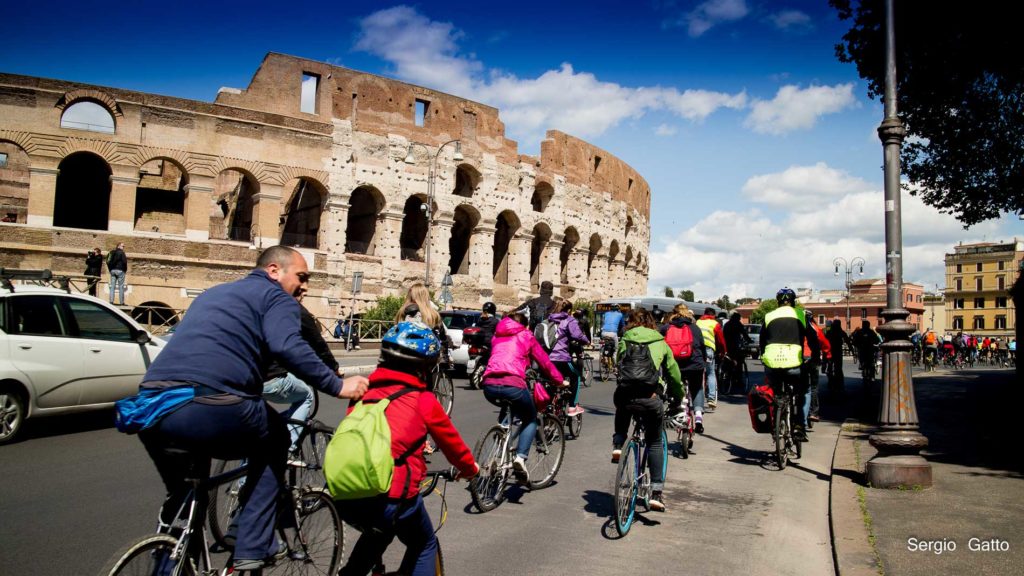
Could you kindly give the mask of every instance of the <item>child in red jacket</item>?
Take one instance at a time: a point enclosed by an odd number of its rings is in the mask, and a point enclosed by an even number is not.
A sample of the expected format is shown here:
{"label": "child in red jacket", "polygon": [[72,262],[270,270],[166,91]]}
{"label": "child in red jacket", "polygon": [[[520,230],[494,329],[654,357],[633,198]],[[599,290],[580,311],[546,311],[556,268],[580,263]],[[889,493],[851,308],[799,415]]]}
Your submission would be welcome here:
{"label": "child in red jacket", "polygon": [[406,388],[413,390],[394,399],[385,411],[392,435],[392,453],[396,461],[390,492],[376,497],[345,501],[338,509],[343,519],[362,531],[348,563],[340,572],[341,576],[368,574],[396,535],[407,548],[399,572],[416,576],[434,574],[437,543],[431,521],[417,490],[427,471],[422,448],[429,434],[446,457],[459,471],[462,478],[471,478],[480,471],[471,452],[433,394],[427,391],[426,379],[440,358],[440,344],[430,328],[418,322],[401,322],[389,330],[382,339],[380,367],[369,376],[370,386],[361,401],[380,400]]}

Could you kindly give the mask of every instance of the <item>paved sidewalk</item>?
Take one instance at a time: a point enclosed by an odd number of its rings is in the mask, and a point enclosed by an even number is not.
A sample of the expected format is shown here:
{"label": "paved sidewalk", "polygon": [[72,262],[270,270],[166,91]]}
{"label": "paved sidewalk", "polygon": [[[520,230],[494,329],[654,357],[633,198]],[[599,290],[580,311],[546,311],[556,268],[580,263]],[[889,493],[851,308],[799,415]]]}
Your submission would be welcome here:
{"label": "paved sidewalk", "polygon": [[[855,385],[848,394],[846,409],[854,418],[847,420],[839,437],[833,462],[831,508],[834,547],[838,572],[842,576],[877,574],[900,576],[933,576],[937,574],[999,575],[1024,574],[1024,446],[1020,439],[1024,416],[1024,388],[1014,371],[984,368],[954,372],[914,373],[914,383],[921,430],[931,442],[923,454],[932,465],[934,487],[927,489],[887,490],[867,488],[863,475],[864,465],[876,452],[867,441],[876,421],[877,395],[865,401]],[[847,370],[848,387],[859,373]]]}

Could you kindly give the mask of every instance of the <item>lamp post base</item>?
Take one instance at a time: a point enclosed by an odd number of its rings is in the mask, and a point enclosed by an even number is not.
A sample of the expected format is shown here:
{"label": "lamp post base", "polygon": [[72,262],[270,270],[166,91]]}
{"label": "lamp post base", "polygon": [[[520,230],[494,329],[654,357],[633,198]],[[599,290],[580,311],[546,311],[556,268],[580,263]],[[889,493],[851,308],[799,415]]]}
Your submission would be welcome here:
{"label": "lamp post base", "polygon": [[932,469],[930,463],[921,456],[916,455],[901,455],[877,456],[869,461],[866,465],[866,479],[870,487],[887,489],[900,488],[927,488],[932,486]]}

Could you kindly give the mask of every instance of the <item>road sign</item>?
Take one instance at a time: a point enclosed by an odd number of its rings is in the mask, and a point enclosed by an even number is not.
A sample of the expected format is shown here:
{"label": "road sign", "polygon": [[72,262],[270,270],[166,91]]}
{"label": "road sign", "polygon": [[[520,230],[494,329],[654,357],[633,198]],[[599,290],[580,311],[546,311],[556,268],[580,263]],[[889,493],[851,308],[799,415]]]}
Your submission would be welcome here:
{"label": "road sign", "polygon": [[363,277],[363,272],[357,272],[359,271],[353,273],[352,284],[352,289],[351,291],[353,295],[361,293],[361,289]]}

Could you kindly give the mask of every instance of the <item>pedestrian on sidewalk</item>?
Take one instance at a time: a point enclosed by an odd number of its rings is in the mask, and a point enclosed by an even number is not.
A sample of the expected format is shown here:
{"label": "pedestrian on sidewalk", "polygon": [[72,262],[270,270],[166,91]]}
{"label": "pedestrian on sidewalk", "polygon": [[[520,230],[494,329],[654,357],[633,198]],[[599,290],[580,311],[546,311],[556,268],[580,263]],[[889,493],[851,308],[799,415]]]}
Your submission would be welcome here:
{"label": "pedestrian on sidewalk", "polygon": [[128,268],[128,263],[124,248],[124,242],[119,242],[114,250],[110,251],[107,256],[107,266],[110,274],[109,295],[109,300],[111,304],[115,304],[115,294],[119,292],[119,305],[125,306],[126,275]]}
{"label": "pedestrian on sidewalk", "polygon": [[88,294],[94,297],[97,295],[97,288],[102,272],[103,259],[100,248],[97,247],[87,254],[86,261],[86,268],[84,274],[88,276],[93,276],[97,277],[88,279]]}

